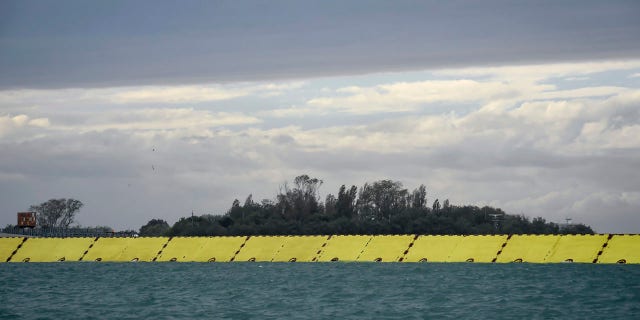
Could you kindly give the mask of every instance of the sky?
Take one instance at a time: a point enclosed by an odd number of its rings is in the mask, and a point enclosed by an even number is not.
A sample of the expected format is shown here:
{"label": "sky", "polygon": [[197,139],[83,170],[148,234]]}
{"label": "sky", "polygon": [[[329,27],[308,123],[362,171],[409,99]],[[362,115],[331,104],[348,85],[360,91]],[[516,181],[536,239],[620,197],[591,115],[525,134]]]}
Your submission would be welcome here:
{"label": "sky", "polygon": [[52,198],[76,198],[85,204],[76,219],[83,226],[111,226],[117,230],[136,229],[155,217],[172,223],[190,214],[224,214],[235,198],[273,199],[282,184],[303,173],[324,180],[320,195],[336,194],[340,185],[357,185],[382,179],[400,180],[409,189],[426,184],[428,201],[448,199],[453,205],[492,205],[511,213],[563,223],[567,217],[605,233],[640,233],[640,19],[640,4],[636,1],[189,1],[100,1],[0,1],[0,226],[16,223],[16,213]]}

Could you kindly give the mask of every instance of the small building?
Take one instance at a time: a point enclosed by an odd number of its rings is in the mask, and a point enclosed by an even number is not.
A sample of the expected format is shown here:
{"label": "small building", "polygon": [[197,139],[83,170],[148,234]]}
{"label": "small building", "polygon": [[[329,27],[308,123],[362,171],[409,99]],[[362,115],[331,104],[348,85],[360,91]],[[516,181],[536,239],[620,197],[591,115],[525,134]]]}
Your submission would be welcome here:
{"label": "small building", "polygon": [[18,227],[23,228],[35,228],[36,226],[36,212],[18,212],[17,214],[18,224],[17,222]]}

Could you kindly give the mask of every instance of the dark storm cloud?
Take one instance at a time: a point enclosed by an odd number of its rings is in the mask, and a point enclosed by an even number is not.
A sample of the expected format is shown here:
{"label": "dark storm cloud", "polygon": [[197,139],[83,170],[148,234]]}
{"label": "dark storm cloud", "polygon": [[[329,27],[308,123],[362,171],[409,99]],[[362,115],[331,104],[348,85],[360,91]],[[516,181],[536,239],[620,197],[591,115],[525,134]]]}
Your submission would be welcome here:
{"label": "dark storm cloud", "polygon": [[637,57],[640,52],[640,4],[636,1],[475,1],[458,1],[220,1],[144,2],[118,1],[98,2],[76,1],[3,1],[0,6],[0,87],[74,87],[248,80],[360,73],[392,70],[567,60]]}

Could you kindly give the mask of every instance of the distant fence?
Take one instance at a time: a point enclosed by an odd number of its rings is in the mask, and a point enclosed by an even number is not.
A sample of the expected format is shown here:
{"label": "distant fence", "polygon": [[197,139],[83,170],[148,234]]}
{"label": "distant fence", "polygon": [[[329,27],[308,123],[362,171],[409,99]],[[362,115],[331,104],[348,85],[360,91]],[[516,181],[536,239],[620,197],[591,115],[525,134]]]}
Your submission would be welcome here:
{"label": "distant fence", "polygon": [[134,231],[120,231],[116,232],[98,228],[21,228],[16,227],[12,228],[5,228],[1,230],[4,233],[18,236],[41,237],[115,237],[134,237],[138,234]]}

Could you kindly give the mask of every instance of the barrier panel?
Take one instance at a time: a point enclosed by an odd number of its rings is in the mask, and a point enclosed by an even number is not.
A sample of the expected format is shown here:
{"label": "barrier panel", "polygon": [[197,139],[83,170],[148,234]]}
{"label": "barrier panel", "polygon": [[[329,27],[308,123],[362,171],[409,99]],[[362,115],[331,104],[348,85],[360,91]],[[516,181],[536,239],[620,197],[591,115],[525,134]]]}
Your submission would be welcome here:
{"label": "barrier panel", "polygon": [[416,236],[412,235],[380,235],[378,236],[373,236],[360,255],[357,259],[357,261],[366,262],[399,262],[409,248],[409,246]]}
{"label": "barrier panel", "polygon": [[412,247],[408,251],[403,260],[406,262],[445,262],[449,260],[449,256],[457,247],[462,240],[463,236],[424,235],[420,235],[414,242]]}
{"label": "barrier panel", "polygon": [[17,250],[19,245],[25,240],[21,237],[2,237],[0,240],[0,262],[6,262],[13,254],[13,252]]}
{"label": "barrier panel", "polygon": [[46,262],[69,261],[78,261],[89,248],[94,241],[94,238],[27,238],[20,249],[11,259],[12,262]]}
{"label": "barrier panel", "polygon": [[132,261],[192,261],[196,262],[217,261],[273,261],[326,262],[330,261],[435,262],[519,262],[542,263],[574,262],[583,263],[621,263],[640,264],[640,235],[513,235],[507,239],[506,235],[447,236],[437,235],[405,235],[381,236],[359,235],[315,236],[184,237],[98,238],[0,238],[0,262],[10,261],[16,262],[95,261],[127,262]]}
{"label": "barrier panel", "polygon": [[513,262],[543,263],[547,257],[551,252],[560,238],[560,235],[513,235],[507,242],[500,255],[498,255],[496,262],[500,262],[504,263]]}
{"label": "barrier panel", "polygon": [[337,236],[331,236],[328,241],[317,260],[322,262],[335,261],[356,261],[372,237],[368,235],[339,235]]}
{"label": "barrier panel", "polygon": [[167,244],[167,245],[158,256],[156,261],[200,262],[229,262],[234,257],[246,240],[247,236],[238,236],[236,237],[173,237]]}
{"label": "barrier panel", "polygon": [[462,238],[460,242],[452,252],[446,262],[477,262],[486,263],[493,262],[507,240],[508,235],[469,235]]}
{"label": "barrier panel", "polygon": [[598,259],[598,263],[631,263],[636,264],[640,263],[640,235],[613,235],[611,239],[608,242],[601,255]]}
{"label": "barrier panel", "polygon": [[142,237],[138,238],[99,238],[88,251],[88,253],[83,257],[82,261],[124,262],[132,261],[151,262],[163,248],[169,239],[166,237]]}
{"label": "barrier panel", "polygon": [[251,236],[245,243],[233,260],[239,262],[245,261],[268,262],[274,258],[283,246],[287,238],[286,236]]}
{"label": "barrier panel", "polygon": [[272,261],[277,262],[311,262],[316,260],[319,253],[328,240],[328,236],[289,236],[284,243],[283,247],[277,252]]}
{"label": "barrier panel", "polygon": [[590,263],[594,262],[606,241],[607,241],[608,235],[562,235],[549,254],[545,259],[544,262],[548,263],[569,262]]}

